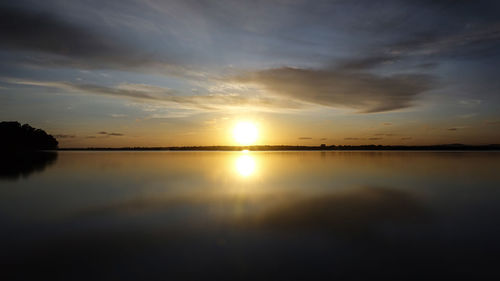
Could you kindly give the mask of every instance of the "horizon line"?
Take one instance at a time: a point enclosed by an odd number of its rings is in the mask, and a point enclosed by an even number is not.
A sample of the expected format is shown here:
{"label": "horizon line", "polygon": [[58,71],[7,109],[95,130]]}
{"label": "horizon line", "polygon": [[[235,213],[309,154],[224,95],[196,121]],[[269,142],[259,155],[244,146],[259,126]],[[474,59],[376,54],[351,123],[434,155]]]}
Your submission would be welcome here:
{"label": "horizon line", "polygon": [[113,147],[71,147],[59,148],[56,150],[164,150],[177,151],[181,150],[188,151],[190,150],[195,151],[239,151],[243,150],[258,151],[287,150],[427,150],[451,150],[500,150],[500,144],[471,145],[455,143],[453,144],[416,145],[377,145],[373,144],[361,145],[327,145],[325,144],[309,146],[305,145],[251,145],[247,146],[229,145],[179,146],[135,146]]}

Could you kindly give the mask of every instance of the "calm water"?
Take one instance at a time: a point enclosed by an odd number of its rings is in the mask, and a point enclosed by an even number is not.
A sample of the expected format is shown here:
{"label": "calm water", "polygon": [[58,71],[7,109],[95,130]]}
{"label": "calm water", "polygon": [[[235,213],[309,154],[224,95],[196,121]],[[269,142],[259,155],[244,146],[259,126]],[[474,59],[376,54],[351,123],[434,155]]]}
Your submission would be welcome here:
{"label": "calm water", "polygon": [[151,152],[60,152],[55,155],[3,166],[0,176],[0,255],[2,280],[30,279],[35,280],[267,280],[367,279],[388,278],[427,280],[432,279],[493,279],[499,277],[500,231],[500,153],[489,152]]}

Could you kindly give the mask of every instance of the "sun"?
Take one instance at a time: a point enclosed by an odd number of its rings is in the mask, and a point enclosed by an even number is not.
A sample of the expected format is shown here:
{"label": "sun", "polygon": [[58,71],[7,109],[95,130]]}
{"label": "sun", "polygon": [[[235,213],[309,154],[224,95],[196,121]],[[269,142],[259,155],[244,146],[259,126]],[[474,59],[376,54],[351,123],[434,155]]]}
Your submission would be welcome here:
{"label": "sun", "polygon": [[237,158],[235,165],[236,163],[236,169],[241,176],[246,177],[250,176],[254,171],[256,166],[255,161],[252,156],[248,155],[242,155]]}
{"label": "sun", "polygon": [[236,142],[241,145],[251,145],[255,143],[258,137],[258,130],[254,123],[248,122],[238,122],[234,128],[233,132],[233,136]]}

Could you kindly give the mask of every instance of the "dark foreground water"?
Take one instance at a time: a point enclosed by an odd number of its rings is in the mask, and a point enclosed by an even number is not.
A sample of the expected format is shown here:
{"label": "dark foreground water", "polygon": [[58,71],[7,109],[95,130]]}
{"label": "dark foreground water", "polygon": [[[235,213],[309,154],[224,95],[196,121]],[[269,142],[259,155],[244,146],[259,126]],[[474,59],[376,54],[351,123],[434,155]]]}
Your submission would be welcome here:
{"label": "dark foreground water", "polygon": [[500,277],[500,153],[489,152],[150,152],[59,152],[58,154],[7,162],[3,159],[0,183],[0,280],[319,280],[379,279],[394,280],[463,280],[496,279]]}

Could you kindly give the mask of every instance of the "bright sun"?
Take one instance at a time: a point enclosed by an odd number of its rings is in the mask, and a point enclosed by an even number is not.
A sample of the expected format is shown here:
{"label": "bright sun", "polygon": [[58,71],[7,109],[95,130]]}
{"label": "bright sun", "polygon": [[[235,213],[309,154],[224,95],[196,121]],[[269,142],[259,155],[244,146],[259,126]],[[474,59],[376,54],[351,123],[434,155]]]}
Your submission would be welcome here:
{"label": "bright sun", "polygon": [[258,137],[258,132],[257,128],[253,123],[247,122],[240,122],[238,123],[237,123],[233,131],[233,136],[236,142],[241,145],[249,145],[254,144]]}

